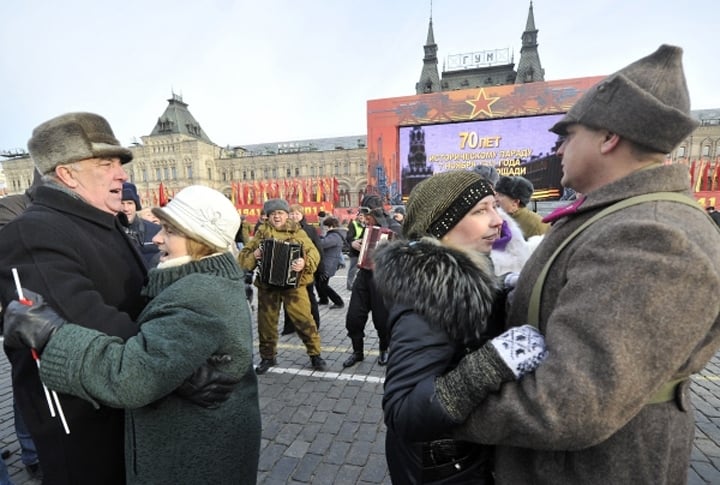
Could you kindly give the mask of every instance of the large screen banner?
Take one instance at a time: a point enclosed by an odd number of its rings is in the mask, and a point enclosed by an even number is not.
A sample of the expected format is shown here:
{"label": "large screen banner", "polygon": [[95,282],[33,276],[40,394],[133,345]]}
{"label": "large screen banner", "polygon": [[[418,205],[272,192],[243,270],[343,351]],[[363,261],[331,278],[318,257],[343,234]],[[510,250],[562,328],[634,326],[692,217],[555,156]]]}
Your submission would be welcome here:
{"label": "large screen banner", "polygon": [[403,194],[408,194],[416,184],[433,174],[453,170],[468,170],[478,165],[487,165],[495,167],[501,175],[519,175],[530,179],[538,192],[536,198],[559,197],[561,170],[555,152],[558,146],[558,136],[547,130],[562,118],[562,114],[537,116],[415,126],[399,126],[399,158],[401,166],[400,176]]}

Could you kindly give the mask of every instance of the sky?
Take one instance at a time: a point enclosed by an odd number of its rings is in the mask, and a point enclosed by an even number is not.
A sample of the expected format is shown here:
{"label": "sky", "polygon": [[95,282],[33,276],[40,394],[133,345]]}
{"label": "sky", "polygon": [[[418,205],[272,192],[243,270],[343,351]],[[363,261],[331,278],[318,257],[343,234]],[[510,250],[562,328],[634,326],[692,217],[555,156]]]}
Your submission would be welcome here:
{"label": "sky", "polygon": [[[211,140],[221,146],[251,144],[366,134],[366,100],[413,95],[421,72],[423,53],[431,13],[440,69],[447,55],[506,48],[512,51],[517,65],[530,2],[526,0],[433,0],[407,0],[1,0],[0,13],[0,152],[25,148],[34,127],[50,118],[69,111],[91,111],[107,118],[121,143],[127,146],[150,134],[173,92],[180,95]],[[534,0],[533,5],[541,61],[547,81],[609,74],[654,51],[662,42],[684,47],[684,63],[693,109],[720,108],[716,33],[720,10],[718,0],[690,0],[681,3],[655,0]]]}

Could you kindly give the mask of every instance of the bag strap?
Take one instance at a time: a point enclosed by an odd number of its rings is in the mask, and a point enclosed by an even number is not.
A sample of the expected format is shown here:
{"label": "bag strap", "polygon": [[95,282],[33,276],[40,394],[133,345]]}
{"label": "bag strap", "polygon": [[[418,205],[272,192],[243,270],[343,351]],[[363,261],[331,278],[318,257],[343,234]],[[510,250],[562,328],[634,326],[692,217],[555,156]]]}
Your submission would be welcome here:
{"label": "bag strap", "polygon": [[702,211],[697,201],[685,195],[673,192],[655,192],[632,197],[618,202],[607,207],[596,214],[586,221],[571,233],[556,249],[545,264],[536,281],[533,287],[528,307],[527,323],[537,328],[539,324],[540,301],[544,284],[548,273],[552,265],[557,257],[569,243],[588,227],[598,220],[608,215],[625,208],[646,202],[662,200],[673,201],[694,207]]}

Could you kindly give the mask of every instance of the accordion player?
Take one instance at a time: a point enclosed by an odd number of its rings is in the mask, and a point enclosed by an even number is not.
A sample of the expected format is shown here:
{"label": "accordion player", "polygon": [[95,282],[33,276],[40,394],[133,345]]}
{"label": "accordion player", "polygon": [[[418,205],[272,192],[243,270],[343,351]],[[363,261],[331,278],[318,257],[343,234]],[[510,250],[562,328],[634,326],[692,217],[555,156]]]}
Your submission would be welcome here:
{"label": "accordion player", "polygon": [[358,258],[358,267],[363,269],[374,270],[374,264],[372,260],[372,255],[379,244],[394,239],[395,234],[391,229],[378,226],[369,226],[365,228],[363,235],[360,252]]}
{"label": "accordion player", "polygon": [[297,288],[299,283],[300,273],[291,269],[294,260],[298,259],[303,257],[302,244],[274,239],[266,239],[261,242],[262,253],[262,257],[259,261],[258,266],[258,275],[261,282],[268,285],[281,288]]}

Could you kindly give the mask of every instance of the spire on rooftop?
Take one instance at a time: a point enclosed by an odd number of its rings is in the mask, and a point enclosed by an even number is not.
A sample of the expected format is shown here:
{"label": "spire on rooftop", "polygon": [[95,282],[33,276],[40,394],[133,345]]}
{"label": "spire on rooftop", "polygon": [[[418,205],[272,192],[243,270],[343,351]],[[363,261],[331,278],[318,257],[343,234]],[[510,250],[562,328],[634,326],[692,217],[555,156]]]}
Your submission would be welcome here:
{"label": "spire on rooftop", "polygon": [[188,109],[188,104],[183,101],[182,95],[172,92],[171,98],[167,100],[168,104],[164,112],[157,122],[150,136],[173,134],[182,134],[191,136],[212,144],[212,142],[200,126]]}

